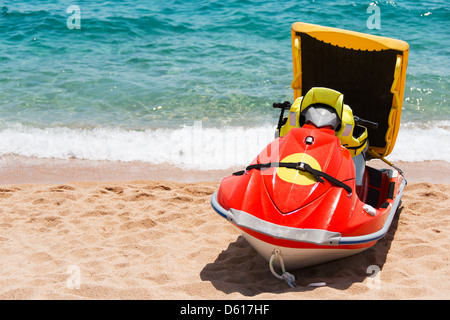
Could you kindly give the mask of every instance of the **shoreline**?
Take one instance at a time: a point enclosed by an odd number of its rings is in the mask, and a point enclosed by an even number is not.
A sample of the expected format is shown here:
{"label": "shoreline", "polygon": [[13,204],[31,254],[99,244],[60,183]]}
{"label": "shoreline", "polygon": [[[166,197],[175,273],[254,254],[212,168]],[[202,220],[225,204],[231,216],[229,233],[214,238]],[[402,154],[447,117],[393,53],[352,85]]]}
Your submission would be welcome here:
{"label": "shoreline", "polygon": [[[198,182],[219,182],[225,177],[243,168],[239,167],[217,170],[208,170],[186,169],[167,164],[154,164],[136,161],[132,162],[83,160],[77,159],[49,159],[31,158],[20,156],[5,156],[0,159],[0,185],[13,184],[61,184],[75,182],[95,181],[100,182],[111,182],[143,180],[168,181],[187,183]],[[450,184],[450,162],[441,161],[404,162],[399,161],[393,164],[402,169],[408,182],[427,182],[441,184]],[[372,160],[366,164],[378,169],[390,167],[380,160]]]}

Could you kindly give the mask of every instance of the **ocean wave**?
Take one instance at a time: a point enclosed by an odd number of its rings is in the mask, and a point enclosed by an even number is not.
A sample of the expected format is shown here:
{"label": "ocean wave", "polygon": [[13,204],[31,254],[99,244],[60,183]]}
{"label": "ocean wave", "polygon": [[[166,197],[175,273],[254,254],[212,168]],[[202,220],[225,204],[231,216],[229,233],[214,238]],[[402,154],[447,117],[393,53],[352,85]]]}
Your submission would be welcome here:
{"label": "ocean wave", "polygon": [[16,155],[40,158],[104,160],[115,161],[139,161],[160,164],[166,163],[185,168],[198,169],[220,169],[244,165],[251,161],[273,138],[274,132],[274,127],[270,125],[254,128],[233,127],[223,128],[203,128],[201,122],[195,122],[190,126],[185,126],[175,129],[167,129],[129,130],[106,128],[82,129],[71,129],[63,127],[40,129],[17,124],[4,124],[0,132],[0,155]]}
{"label": "ocean wave", "polygon": [[408,122],[401,125],[394,150],[388,158],[393,161],[406,161],[413,162],[433,160],[438,160],[450,162],[450,121],[446,120],[441,121],[413,122]]}
{"label": "ocean wave", "polygon": [[[301,21],[404,39],[411,45],[401,121],[417,121],[403,125],[392,158],[410,161],[425,159],[450,159],[444,148],[450,130],[440,123],[425,124],[427,120],[450,119],[448,108],[448,66],[443,62],[448,56],[447,0],[434,0],[417,6],[416,1],[375,1],[382,11],[382,30],[369,30],[366,26],[368,3],[349,1],[252,1],[229,0],[217,1],[196,0],[190,1],[171,0],[163,1],[131,0],[100,2],[78,1],[81,12],[81,29],[68,29],[67,1],[58,1],[10,2],[0,10],[0,33],[4,41],[0,45],[0,61],[4,62],[0,77],[2,106],[0,110],[1,154],[20,154],[25,156],[130,161],[164,162],[204,168],[222,168],[234,165],[245,166],[273,137],[274,125],[261,125],[267,122],[276,123],[279,112],[270,107],[273,101],[292,100],[292,55],[290,33],[291,22]],[[194,121],[198,119],[203,121],[204,131],[200,154],[193,139]],[[253,143],[251,152],[245,148],[248,138],[257,133],[262,139]],[[413,153],[416,147],[412,137],[427,147]],[[141,131],[134,131],[129,128],[145,128]],[[221,127],[223,131],[215,131],[214,126]],[[222,160],[233,155],[234,159]]]}
{"label": "ocean wave", "polygon": [[[3,124],[0,128],[0,155],[19,155],[29,157],[66,159],[70,158],[94,160],[125,161],[139,161],[157,164],[169,164],[184,168],[208,170],[247,166],[263,148],[274,139],[275,125],[265,124],[258,127],[243,127],[231,126],[220,128],[203,128],[201,120],[175,129],[164,128],[141,130],[128,130],[113,128],[73,129],[62,127],[40,129],[17,124]],[[392,161],[407,161],[412,162],[432,160],[450,161],[450,120],[424,123],[402,123],[394,151],[387,158]]]}

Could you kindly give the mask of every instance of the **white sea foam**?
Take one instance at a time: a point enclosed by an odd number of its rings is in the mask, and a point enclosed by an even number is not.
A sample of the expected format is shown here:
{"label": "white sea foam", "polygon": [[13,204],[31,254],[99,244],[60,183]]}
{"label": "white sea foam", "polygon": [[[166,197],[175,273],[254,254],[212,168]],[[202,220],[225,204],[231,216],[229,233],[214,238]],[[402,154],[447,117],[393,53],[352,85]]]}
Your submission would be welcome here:
{"label": "white sea foam", "polygon": [[[254,128],[233,127],[217,128],[203,128],[201,122],[197,122],[175,129],[150,129],[141,131],[127,130],[114,128],[72,129],[61,127],[42,129],[29,127],[18,124],[1,124],[0,129],[0,155],[12,154],[30,157],[67,159],[71,158],[95,160],[126,161],[140,161],[158,164],[166,163],[186,168],[208,170],[229,168],[237,166],[245,166],[273,139],[275,127],[269,124]],[[450,121],[424,123],[407,123],[401,125],[396,145],[388,159],[392,161],[410,161],[439,160],[450,161]]]}
{"label": "white sea foam", "polygon": [[203,128],[201,122],[196,122],[189,125],[175,129],[151,129],[140,131],[106,128],[84,129],[71,129],[64,127],[41,129],[28,127],[18,124],[7,124],[0,127],[0,155],[6,155],[11,154],[29,157],[67,159],[71,158],[95,160],[126,161],[140,161],[158,164],[167,163],[186,168],[211,170],[246,165],[274,138],[274,127],[270,125],[254,128],[233,127],[223,128]]}
{"label": "white sea foam", "polygon": [[450,121],[429,121],[422,123],[412,122],[406,123],[401,125],[394,150],[388,157],[391,161],[408,161],[413,162],[431,160],[441,160],[450,162]]}

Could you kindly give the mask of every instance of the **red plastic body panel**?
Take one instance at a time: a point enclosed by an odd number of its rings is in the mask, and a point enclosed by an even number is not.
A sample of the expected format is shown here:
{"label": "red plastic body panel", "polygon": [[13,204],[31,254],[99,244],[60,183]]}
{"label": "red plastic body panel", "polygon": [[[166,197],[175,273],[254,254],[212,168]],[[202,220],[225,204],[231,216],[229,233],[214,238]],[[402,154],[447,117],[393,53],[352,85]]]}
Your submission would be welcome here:
{"label": "red plastic body panel", "polygon": [[[217,194],[217,199],[221,206],[227,210],[231,208],[243,211],[263,220],[279,225],[297,228],[318,229],[341,233],[341,237],[358,236],[372,233],[381,229],[386,221],[393,200],[386,197],[388,190],[389,182],[394,182],[397,187],[399,176],[389,181],[389,177],[383,176],[382,186],[379,191],[380,197],[375,216],[369,214],[363,210],[364,203],[359,197],[367,198],[368,182],[367,176],[363,179],[364,183],[361,189],[356,192],[355,185],[355,170],[353,161],[348,151],[340,145],[339,140],[331,129],[318,129],[312,126],[306,125],[301,128],[294,128],[284,137],[276,139],[264,149],[252,163],[280,162],[285,158],[294,154],[306,154],[314,159],[319,163],[321,170],[350,186],[353,191],[350,195],[342,188],[333,184],[326,180],[305,185],[285,181],[277,174],[278,166],[260,170],[253,169],[240,176],[230,176],[223,179]],[[279,239],[250,230],[246,229],[244,231],[263,241],[277,245],[300,248],[312,248],[320,246]],[[377,241],[353,246],[338,246],[341,248],[370,247]],[[310,144],[305,142],[307,137],[312,137],[314,142]],[[390,205],[385,208],[379,208],[384,201]]]}

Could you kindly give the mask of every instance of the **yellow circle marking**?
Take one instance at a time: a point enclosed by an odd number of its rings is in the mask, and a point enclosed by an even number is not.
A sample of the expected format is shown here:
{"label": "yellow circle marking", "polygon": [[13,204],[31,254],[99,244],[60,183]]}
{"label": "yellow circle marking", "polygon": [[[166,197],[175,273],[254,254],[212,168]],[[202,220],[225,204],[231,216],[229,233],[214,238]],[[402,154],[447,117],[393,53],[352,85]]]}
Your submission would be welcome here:
{"label": "yellow circle marking", "polygon": [[[283,180],[290,183],[294,183],[300,185],[309,185],[313,184],[317,182],[315,178],[309,173],[303,171],[286,168],[280,167],[277,170],[277,175]],[[313,168],[317,170],[321,170],[321,166],[316,159],[309,155],[304,153],[295,153],[297,154],[292,154],[284,158],[281,162],[303,162],[309,164]]]}

